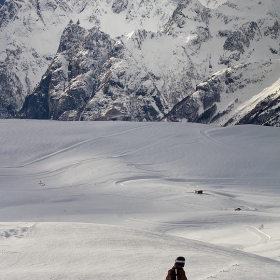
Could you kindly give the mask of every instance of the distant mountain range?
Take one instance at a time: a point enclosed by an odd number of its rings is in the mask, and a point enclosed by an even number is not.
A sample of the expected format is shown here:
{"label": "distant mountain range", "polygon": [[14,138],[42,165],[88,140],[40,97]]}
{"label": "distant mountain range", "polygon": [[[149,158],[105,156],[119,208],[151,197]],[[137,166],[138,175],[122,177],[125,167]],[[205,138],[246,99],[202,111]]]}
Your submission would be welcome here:
{"label": "distant mountain range", "polygon": [[198,122],[222,126],[251,123],[263,125],[280,126],[280,44],[280,0],[231,0],[227,1],[189,0],[105,0],[7,0],[0,10],[0,118],[26,118],[66,120],[177,121]]}

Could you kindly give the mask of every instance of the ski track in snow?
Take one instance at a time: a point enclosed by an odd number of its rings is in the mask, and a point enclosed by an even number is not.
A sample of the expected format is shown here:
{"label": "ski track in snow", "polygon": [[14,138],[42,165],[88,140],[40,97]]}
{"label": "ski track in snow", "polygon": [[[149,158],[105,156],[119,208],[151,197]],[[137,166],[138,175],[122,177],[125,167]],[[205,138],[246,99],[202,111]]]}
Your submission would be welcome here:
{"label": "ski track in snow", "polygon": [[209,135],[208,131],[207,133],[208,130],[203,129],[205,130],[200,130],[200,134],[206,139],[213,142],[214,143],[218,143],[216,144],[224,146],[228,147],[232,147],[228,145],[217,140]]}
{"label": "ski track in snow", "polygon": [[247,227],[246,227],[249,232],[259,237],[259,241],[258,244],[262,244],[270,242],[271,238],[270,236],[257,228],[253,226]]}
{"label": "ski track in snow", "polygon": [[[18,166],[8,167],[0,167],[3,168],[18,168],[25,167],[32,164],[42,161],[49,158],[65,152],[70,150],[87,143],[105,138],[111,137],[126,133],[130,131],[137,129],[138,131],[139,127],[131,129],[122,131],[117,133],[106,135],[96,138],[92,138],[84,140],[80,142],[74,144],[70,146],[57,151],[42,157],[35,160]],[[148,126],[144,126],[145,128]]]}
{"label": "ski track in snow", "polygon": [[[10,271],[11,264],[14,271],[20,271],[20,279],[35,279],[39,277],[43,279],[92,279],[93,275],[99,278],[106,277],[110,279],[128,279],[132,277],[139,279],[146,276],[151,277],[156,273],[158,279],[165,277],[166,269],[166,261],[178,250],[174,247],[179,246],[188,252],[186,271],[189,278],[194,279],[209,279],[213,278],[222,279],[249,279],[252,268],[256,274],[262,270],[273,276],[273,270],[277,264],[277,262],[267,260],[263,267],[264,258],[255,258],[248,254],[236,251],[224,250],[222,248],[195,241],[131,229],[124,229],[120,227],[86,224],[52,223],[36,223],[28,227],[24,238],[19,239],[16,243],[22,243],[18,250],[14,250],[15,246],[11,246],[10,250],[3,250],[0,255],[1,263],[1,271],[6,279],[17,279],[16,275]],[[153,259],[150,252],[157,253],[158,264],[150,269],[142,271],[144,267],[149,267],[149,262]],[[210,254],[216,254],[216,256],[205,261],[205,257]],[[136,249],[137,256],[132,257],[131,251]],[[137,266],[133,259],[137,257]],[[104,261],[107,265],[104,271]],[[126,270],[122,267],[124,262]]]}
{"label": "ski track in snow", "polygon": [[[280,179],[277,167],[279,162],[279,129],[251,126],[241,126],[229,128],[219,128],[196,124],[142,123],[67,123],[51,122],[12,120],[0,120],[0,131],[5,131],[5,137],[0,137],[0,166],[0,183],[0,279],[19,279],[23,280],[52,279],[137,279],[148,277],[164,278],[176,255],[185,255],[187,259],[186,271],[189,279],[215,279],[250,280],[256,274],[262,279],[266,278],[278,280],[280,253],[279,249],[280,240],[277,234],[279,227],[279,185]],[[193,194],[195,189],[203,189],[204,195]],[[266,227],[263,231],[257,228],[262,224]],[[240,212],[233,211],[237,207],[242,207]],[[109,266],[104,273],[104,263]],[[56,140],[56,146],[52,145],[52,139]],[[41,143],[45,149],[40,150]],[[5,159],[10,163],[8,168]],[[156,255],[157,263],[153,264]]]}

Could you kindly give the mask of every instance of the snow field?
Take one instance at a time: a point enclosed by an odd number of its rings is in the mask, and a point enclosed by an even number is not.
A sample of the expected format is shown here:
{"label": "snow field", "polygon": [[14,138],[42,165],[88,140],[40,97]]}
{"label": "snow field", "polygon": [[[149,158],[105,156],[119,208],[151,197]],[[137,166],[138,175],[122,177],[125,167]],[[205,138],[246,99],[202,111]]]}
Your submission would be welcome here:
{"label": "snow field", "polygon": [[[27,120],[0,120],[0,279],[100,279],[106,277],[110,279],[141,279],[145,277],[164,278],[177,255],[183,255],[187,258],[186,270],[189,279],[278,279],[280,254],[279,223],[280,210],[279,195],[280,129],[248,125],[223,128],[189,123],[63,122]],[[203,189],[204,195],[193,194],[195,189]],[[242,211],[234,211],[239,206]]]}
{"label": "snow field", "polygon": [[[164,278],[169,264],[173,261],[174,257],[182,251],[187,252],[187,263],[186,270],[190,279],[203,279],[214,278],[221,279],[228,277],[227,279],[250,279],[252,275],[252,270],[259,275],[266,275],[272,279],[276,279],[275,274],[278,263],[274,261],[241,252],[186,239],[116,226],[76,223],[39,223],[31,224],[23,223],[18,225],[24,229],[21,237],[11,236],[5,241],[7,248],[0,252],[6,257],[1,260],[1,272],[5,279],[89,279],[97,278],[101,279],[106,277],[110,279],[140,279],[144,277],[154,277],[158,279]],[[7,243],[10,243],[8,248]]]}

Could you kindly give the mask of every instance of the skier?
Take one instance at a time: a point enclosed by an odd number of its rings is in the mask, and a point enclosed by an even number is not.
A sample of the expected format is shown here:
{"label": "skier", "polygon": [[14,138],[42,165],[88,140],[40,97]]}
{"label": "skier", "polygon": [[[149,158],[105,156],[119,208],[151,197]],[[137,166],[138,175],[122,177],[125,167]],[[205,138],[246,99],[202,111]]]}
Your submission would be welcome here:
{"label": "skier", "polygon": [[175,260],[175,263],[172,269],[169,270],[167,276],[166,275],[166,280],[187,280],[187,278],[185,272],[183,268],[185,264],[185,258],[181,256]]}

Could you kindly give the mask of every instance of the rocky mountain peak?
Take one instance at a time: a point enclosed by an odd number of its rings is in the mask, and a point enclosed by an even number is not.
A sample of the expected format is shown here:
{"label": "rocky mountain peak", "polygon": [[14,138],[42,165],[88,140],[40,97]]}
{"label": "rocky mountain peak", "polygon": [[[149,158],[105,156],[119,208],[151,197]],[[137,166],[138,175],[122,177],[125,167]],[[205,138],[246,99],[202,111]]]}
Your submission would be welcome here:
{"label": "rocky mountain peak", "polygon": [[[0,9],[0,62],[1,66],[0,75],[3,81],[0,87],[0,111],[2,117],[45,118],[64,120],[188,121],[228,125],[249,122],[268,125],[277,125],[279,64],[279,34],[280,12],[279,1],[271,0],[264,3],[258,0],[217,0],[213,3],[206,0],[161,1],[93,0],[70,0],[7,1]],[[259,102],[253,101],[257,94]],[[260,109],[263,103],[266,111]]]}

